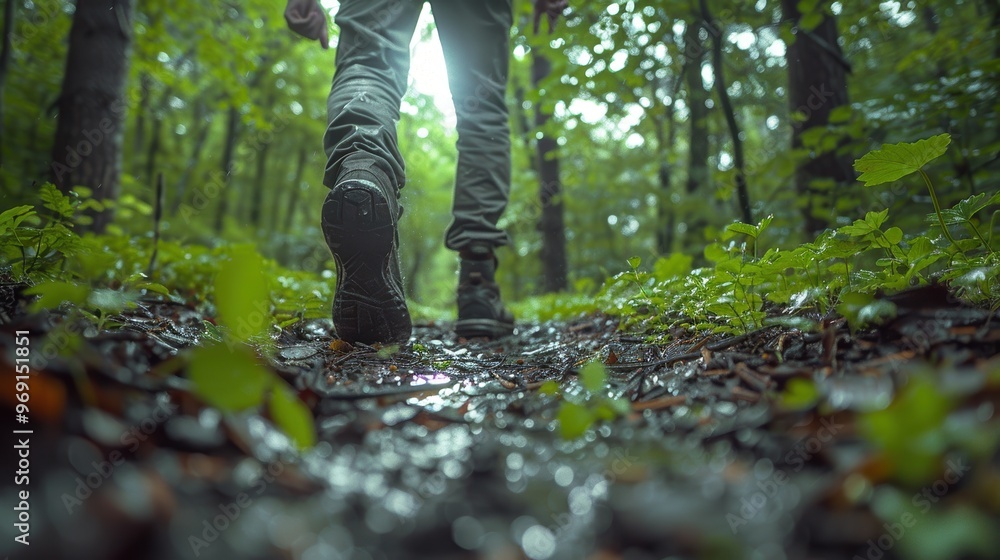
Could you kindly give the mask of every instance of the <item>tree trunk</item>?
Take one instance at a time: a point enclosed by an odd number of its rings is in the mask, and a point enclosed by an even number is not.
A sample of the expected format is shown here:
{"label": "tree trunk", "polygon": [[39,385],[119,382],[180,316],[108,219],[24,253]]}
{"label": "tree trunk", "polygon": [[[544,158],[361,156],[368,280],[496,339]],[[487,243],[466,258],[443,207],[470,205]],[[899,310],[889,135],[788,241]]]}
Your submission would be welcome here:
{"label": "tree trunk", "polygon": [[[96,200],[116,200],[119,194],[122,159],[122,144],[127,103],[125,93],[128,64],[131,51],[132,0],[78,0],[70,33],[66,70],[58,103],[59,112],[51,167],[55,184],[64,192],[77,185],[90,187]],[[95,215],[91,230],[102,233],[111,220],[113,212],[106,210]]]}
{"label": "tree trunk", "polygon": [[139,101],[135,111],[135,129],[128,146],[131,151],[128,160],[128,167],[133,173],[137,178],[142,170],[144,148],[146,136],[146,119],[149,107],[153,84],[152,78],[144,71],[139,77],[140,90],[139,95]]}
{"label": "tree trunk", "polygon": [[302,190],[301,185],[302,179],[308,158],[308,151],[303,147],[299,153],[294,179],[292,182],[292,190],[289,196],[289,200],[284,220],[283,231],[290,232],[296,214],[298,203]]}
{"label": "tree trunk", "polygon": [[228,108],[226,134],[223,155],[221,163],[222,179],[222,186],[219,193],[219,202],[216,208],[216,213],[214,223],[214,229],[216,233],[222,233],[225,218],[229,209],[228,194],[234,162],[234,155],[240,118],[239,111],[232,105]]}
{"label": "tree trunk", "polygon": [[754,224],[750,199],[746,182],[743,143],[740,137],[741,132],[737,123],[734,108],[727,89],[727,85],[724,75],[724,67],[722,37],[723,31],[713,19],[706,0],[700,0],[700,5],[705,25],[712,37],[712,63],[716,88],[731,137],[734,154],[735,183],[743,222],[749,224]]}
{"label": "tree trunk", "polygon": [[[670,96],[670,102],[666,105],[664,114],[656,113],[654,119],[659,163],[658,176],[660,191],[659,202],[657,207],[659,227],[657,234],[657,246],[659,254],[668,254],[673,251],[676,223],[676,212],[671,204],[670,195],[673,179],[673,172],[669,159],[676,146],[677,128],[675,119],[676,111],[676,101],[682,81],[682,77],[686,74],[688,64],[684,63],[679,74],[673,78],[673,87]],[[654,87],[652,98],[658,98],[657,92]],[[672,40],[672,36],[668,35],[665,40]],[[666,87],[665,79],[661,86]]]}
{"label": "tree trunk", "polygon": [[266,172],[269,150],[273,142],[267,142],[262,145],[256,157],[256,167],[252,193],[251,205],[249,211],[249,223],[259,231],[260,230],[264,201],[264,195],[266,184]]}
{"label": "tree trunk", "polygon": [[15,0],[6,0],[4,7],[4,23],[2,33],[2,43],[0,43],[0,169],[3,165],[3,140],[5,136],[4,128],[5,116],[4,97],[5,85],[9,67],[12,45],[12,36],[16,5]]}
{"label": "tree trunk", "polygon": [[[558,292],[566,289],[568,266],[567,261],[564,216],[564,205],[562,200],[559,161],[555,153],[557,145],[556,139],[544,134],[537,142],[537,166],[540,182],[540,192],[541,214],[539,228],[542,234],[542,249],[541,254],[544,277],[543,289],[545,293]],[[551,62],[543,55],[536,52],[533,57],[532,70],[532,81],[535,88],[551,71]],[[536,108],[535,123],[538,128],[544,127],[551,117],[539,104]]]}
{"label": "tree trunk", "polygon": [[[161,133],[163,122],[163,114],[158,110],[154,112],[154,119],[146,159],[145,174],[149,185],[153,185],[155,177],[157,158],[161,144]],[[165,101],[159,105],[164,105],[171,95],[171,91],[168,87],[162,98]]]}
{"label": "tree trunk", "polygon": [[199,127],[195,134],[195,139],[191,148],[191,153],[186,162],[181,176],[176,187],[176,192],[170,210],[170,215],[175,215],[183,202],[187,187],[195,170],[200,162],[201,156],[211,128],[210,122],[204,122],[205,103],[197,101],[194,109],[193,124]]}
{"label": "tree trunk", "polygon": [[706,105],[707,95],[702,77],[702,68],[705,50],[699,36],[700,25],[689,21],[685,31],[685,46],[687,61],[687,70],[685,77],[690,128],[688,172],[685,192],[690,195],[701,188],[709,189],[708,157],[709,156],[708,109]]}
{"label": "tree trunk", "polygon": [[[783,19],[796,25],[795,41],[788,45],[786,54],[789,79],[789,105],[792,112],[802,112],[806,117],[803,122],[792,122],[792,149],[803,149],[802,134],[811,128],[828,125],[830,113],[835,109],[849,104],[846,77],[850,71],[838,43],[838,34],[835,19],[827,14],[819,26],[810,32],[797,28],[801,15],[797,8],[798,0],[782,0]],[[798,167],[795,178],[807,234],[814,235],[829,227],[833,218],[832,190],[818,188],[817,183],[833,181],[837,184],[852,184],[855,178],[850,159],[833,150],[820,154],[811,154],[806,162]]]}

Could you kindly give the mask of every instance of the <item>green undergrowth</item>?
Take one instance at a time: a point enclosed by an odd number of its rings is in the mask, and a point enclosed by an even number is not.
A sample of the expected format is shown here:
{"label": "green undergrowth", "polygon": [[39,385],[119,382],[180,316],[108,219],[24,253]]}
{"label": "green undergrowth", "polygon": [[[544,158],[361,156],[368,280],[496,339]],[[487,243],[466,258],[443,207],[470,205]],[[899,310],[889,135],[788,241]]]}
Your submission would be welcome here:
{"label": "green undergrowth", "polygon": [[[894,225],[888,210],[870,211],[862,218],[789,250],[766,246],[762,240],[772,221],[769,216],[756,225],[735,223],[727,227],[721,239],[703,249],[708,266],[694,269],[692,257],[674,253],[647,264],[637,257],[628,260],[629,269],[607,280],[597,293],[554,294],[530,298],[512,305],[520,320],[568,319],[583,313],[603,312],[622,317],[624,328],[662,336],[676,328],[701,332],[744,333],[772,324],[813,331],[824,316],[845,315],[854,329],[894,316],[893,304],[877,296],[932,282],[946,283],[958,299],[996,309],[1000,304],[1000,268],[994,240],[1000,208],[1000,193],[970,196],[949,208],[942,208],[935,188],[923,166],[945,153],[951,139],[946,134],[910,144],[886,145],[854,163],[867,187],[879,186],[917,173],[927,187],[934,211],[928,214],[926,231],[909,233]],[[66,194],[49,184],[39,187],[39,204],[14,207],[0,214],[0,281],[27,284],[26,294],[36,296],[30,310],[59,309],[71,318],[89,320],[99,329],[116,327],[118,314],[152,298],[193,305],[211,319],[204,324],[206,346],[188,354],[197,388],[208,402],[233,411],[249,403],[266,407],[300,444],[311,440],[285,385],[249,365],[272,350],[272,335],[302,320],[328,317],[334,284],[333,274],[291,270],[261,256],[253,245],[206,246],[125,234],[113,226],[106,235],[77,234],[90,219],[87,211],[101,208],[85,188]],[[198,374],[228,363],[257,381],[247,386],[249,394],[233,402],[216,398],[217,386]],[[599,398],[579,402],[568,401],[564,425],[587,424],[616,410]],[[449,317],[452,311],[411,305],[417,319]],[[142,215],[127,199],[116,203],[119,217]]]}
{"label": "green undergrowth", "polygon": [[663,257],[646,267],[637,256],[629,260],[629,270],[610,278],[594,299],[598,308],[623,317],[625,328],[664,333],[675,328],[723,333],[745,333],[774,323],[804,330],[816,330],[819,319],[836,314],[846,317],[853,328],[873,324],[894,316],[893,305],[877,296],[933,282],[945,283],[959,300],[993,309],[1000,307],[1000,262],[996,250],[997,217],[1000,212],[1000,192],[973,195],[948,208],[941,208],[935,186],[922,167],[945,153],[951,138],[945,134],[910,144],[886,145],[854,163],[867,187],[883,185],[915,173],[920,175],[930,194],[934,211],[926,216],[927,230],[910,234],[893,225],[888,209],[869,212],[849,225],[825,232],[813,241],[788,250],[763,246],[760,240],[772,221],[769,216],[756,225],[734,223],[727,227],[721,240],[705,247],[704,256],[711,266],[693,269],[691,257],[677,254]]}

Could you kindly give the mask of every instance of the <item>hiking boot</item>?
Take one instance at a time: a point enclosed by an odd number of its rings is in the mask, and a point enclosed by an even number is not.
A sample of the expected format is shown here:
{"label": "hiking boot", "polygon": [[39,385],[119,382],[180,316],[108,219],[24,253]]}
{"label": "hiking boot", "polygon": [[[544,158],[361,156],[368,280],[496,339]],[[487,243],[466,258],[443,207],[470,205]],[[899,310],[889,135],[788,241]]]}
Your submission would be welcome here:
{"label": "hiking boot", "polygon": [[471,246],[461,252],[461,263],[457,298],[458,314],[455,331],[459,337],[468,338],[480,337],[497,338],[512,334],[514,329],[514,316],[504,305],[501,299],[499,287],[495,280],[497,261],[491,248],[487,246]]}
{"label": "hiking boot", "polygon": [[369,160],[346,161],[339,179],[326,198],[322,211],[322,227],[326,241],[335,259],[337,280],[332,312],[334,326],[338,337],[350,343],[406,343],[411,335],[412,324],[404,296],[398,258],[398,242],[397,225],[401,210],[388,178]]}

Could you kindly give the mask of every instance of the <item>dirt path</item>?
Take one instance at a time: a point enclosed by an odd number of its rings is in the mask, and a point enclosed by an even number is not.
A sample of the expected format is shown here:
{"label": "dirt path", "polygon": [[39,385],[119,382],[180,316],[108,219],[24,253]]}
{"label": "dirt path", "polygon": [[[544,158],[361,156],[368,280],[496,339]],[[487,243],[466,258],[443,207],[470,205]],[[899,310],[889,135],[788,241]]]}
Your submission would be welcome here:
{"label": "dirt path", "polygon": [[[299,324],[281,334],[270,366],[294,385],[315,414],[319,445],[300,456],[260,413],[224,416],[193,398],[184,371],[183,350],[201,337],[203,316],[185,306],[152,304],[122,317],[123,328],[99,333],[89,331],[70,359],[48,359],[33,378],[31,549],[13,543],[13,528],[1,554],[17,558],[128,558],[475,559],[865,558],[882,551],[922,558],[925,538],[946,514],[972,507],[971,523],[996,522],[999,509],[996,405],[1000,404],[1000,322],[983,311],[940,304],[933,289],[898,297],[899,318],[882,328],[853,335],[842,320],[826,322],[818,334],[773,327],[740,338],[683,334],[663,344],[618,331],[615,319],[595,315],[570,322],[522,326],[514,337],[490,343],[456,341],[446,325],[418,325],[413,343],[397,350],[332,346],[326,321]],[[949,394],[948,434],[991,435],[993,447],[976,456],[951,440],[934,447],[935,482],[923,487],[901,481],[898,449],[880,449],[864,431],[865,411],[884,410],[902,386],[912,387],[923,369]],[[24,315],[2,326],[6,361],[13,364],[13,332],[29,328],[42,346],[69,326]],[[908,526],[885,510],[885,491],[907,498],[929,488],[928,508]],[[560,423],[572,412],[599,416],[577,440],[560,437]],[[577,374],[592,360],[604,364],[607,386],[594,392],[583,387]],[[990,531],[967,542],[990,557],[998,543]],[[926,436],[918,421],[898,434],[902,441]],[[612,414],[600,405],[620,396],[629,402]],[[909,421],[895,411],[880,422]],[[14,416],[12,400],[4,400],[5,415]],[[17,464],[10,446],[5,464]]]}

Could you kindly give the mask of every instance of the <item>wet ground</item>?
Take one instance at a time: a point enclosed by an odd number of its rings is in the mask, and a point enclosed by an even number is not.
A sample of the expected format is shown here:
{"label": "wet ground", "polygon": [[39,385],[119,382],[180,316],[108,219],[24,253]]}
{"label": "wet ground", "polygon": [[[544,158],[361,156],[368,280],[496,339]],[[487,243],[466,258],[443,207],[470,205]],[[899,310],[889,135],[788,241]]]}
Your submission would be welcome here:
{"label": "wet ground", "polygon": [[[623,332],[612,317],[589,316],[566,322],[520,325],[515,336],[497,341],[458,341],[445,324],[418,325],[411,343],[395,351],[331,344],[328,321],[303,322],[282,332],[268,365],[294,385],[315,415],[319,444],[302,454],[259,412],[223,415],[194,398],[185,372],[185,350],[205,335],[204,316],[183,305],[148,303],[118,319],[122,327],[103,331],[57,318],[13,313],[0,325],[6,370],[13,371],[15,330],[30,330],[37,357],[31,380],[30,547],[14,542],[19,528],[4,522],[0,555],[16,558],[159,559],[595,559],[734,558],[1000,558],[1000,463],[996,409],[1000,401],[1000,320],[987,311],[963,308],[930,289],[897,296],[898,318],[889,324],[853,334],[842,319],[827,319],[816,334],[775,327],[736,337],[677,332],[657,342],[643,333]],[[885,407],[923,374],[948,398],[944,432],[921,424],[939,401],[913,398],[914,414],[889,416],[903,443],[931,439],[932,482],[906,482],[908,453],[865,437],[862,416]],[[578,439],[563,439],[557,418],[564,402],[589,398],[577,375],[592,360],[605,364],[609,385],[586,402],[622,397],[629,403],[613,420],[597,420]],[[18,451],[5,444],[6,481],[0,495],[4,509],[20,503],[12,482]],[[4,391],[3,414],[14,418],[16,401]],[[895,513],[899,502],[911,502],[912,520]],[[981,445],[958,445],[963,433]]]}

